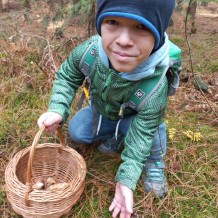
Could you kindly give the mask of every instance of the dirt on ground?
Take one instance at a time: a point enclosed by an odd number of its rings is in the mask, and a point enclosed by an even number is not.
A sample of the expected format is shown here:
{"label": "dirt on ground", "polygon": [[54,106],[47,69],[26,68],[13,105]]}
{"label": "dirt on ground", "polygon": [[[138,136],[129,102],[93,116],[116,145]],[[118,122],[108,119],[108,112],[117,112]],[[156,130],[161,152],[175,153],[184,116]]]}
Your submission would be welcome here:
{"label": "dirt on ground", "polygon": [[[173,99],[174,104],[169,106],[178,114],[188,111],[199,113],[199,117],[206,123],[218,127],[217,111],[218,95],[218,17],[217,8],[218,4],[206,8],[202,7],[198,8],[195,21],[196,33],[191,34],[192,22],[189,17],[186,24],[186,12],[174,13],[173,17],[174,25],[168,29],[169,36],[182,50],[183,61],[181,75],[181,85],[177,92],[175,100]],[[10,10],[5,12],[0,12],[0,55],[1,53],[1,49],[15,55],[22,54],[22,52],[34,50],[39,53],[43,46],[51,45],[55,48],[54,52],[55,64],[58,66],[65,58],[69,51],[88,37],[88,27],[86,15],[79,16],[75,15],[71,21],[66,22],[65,15],[62,20],[52,21],[56,13],[49,11],[48,5],[42,1],[37,1],[30,10],[25,8],[19,3],[13,3]],[[204,92],[197,89],[193,84],[194,75],[199,76],[208,87],[208,91]],[[0,184],[4,184],[4,170],[7,163],[5,160],[3,151],[0,150],[0,158],[4,159],[1,164],[0,171],[1,180]],[[8,66],[8,74],[11,70],[10,76],[13,77],[13,73],[19,73],[19,68],[13,69]],[[4,57],[0,56],[0,65],[5,66],[6,61]],[[2,210],[8,209],[8,205],[4,201]],[[85,156],[88,150],[86,149],[80,151]]]}

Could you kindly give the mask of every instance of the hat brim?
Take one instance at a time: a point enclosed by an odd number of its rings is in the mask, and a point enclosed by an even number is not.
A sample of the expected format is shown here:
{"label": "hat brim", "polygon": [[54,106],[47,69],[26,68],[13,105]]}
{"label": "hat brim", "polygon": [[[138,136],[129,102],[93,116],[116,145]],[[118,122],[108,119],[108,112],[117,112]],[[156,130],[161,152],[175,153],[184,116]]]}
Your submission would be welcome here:
{"label": "hat brim", "polygon": [[140,16],[133,14],[129,13],[117,12],[105,12],[99,15],[97,20],[96,21],[96,25],[97,31],[101,36],[101,24],[104,18],[107,17],[111,16],[116,17],[121,17],[130,19],[135,20],[140,23],[142,24],[150,30],[153,34],[155,38],[155,44],[154,49],[155,49],[159,46],[160,40],[160,36],[157,30],[153,25],[153,24],[146,19]]}

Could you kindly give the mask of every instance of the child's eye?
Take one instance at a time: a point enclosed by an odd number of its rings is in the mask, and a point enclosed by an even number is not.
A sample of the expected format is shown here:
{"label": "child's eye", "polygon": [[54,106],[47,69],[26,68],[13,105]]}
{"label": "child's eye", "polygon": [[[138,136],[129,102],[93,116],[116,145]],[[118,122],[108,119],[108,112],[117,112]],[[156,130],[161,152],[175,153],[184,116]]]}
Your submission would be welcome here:
{"label": "child's eye", "polygon": [[140,24],[136,27],[141,30],[148,31],[149,29],[145,26],[142,24]]}
{"label": "child's eye", "polygon": [[106,23],[110,25],[118,25],[119,23],[115,20],[111,20],[113,19],[109,20],[105,20],[105,24]]}

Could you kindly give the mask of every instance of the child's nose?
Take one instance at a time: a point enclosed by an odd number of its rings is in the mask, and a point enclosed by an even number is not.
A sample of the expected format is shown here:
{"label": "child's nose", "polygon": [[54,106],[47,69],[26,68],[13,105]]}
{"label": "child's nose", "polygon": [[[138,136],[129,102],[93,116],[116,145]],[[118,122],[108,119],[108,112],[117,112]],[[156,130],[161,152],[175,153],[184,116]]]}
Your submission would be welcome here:
{"label": "child's nose", "polygon": [[132,45],[133,43],[132,35],[131,31],[127,28],[122,28],[120,32],[119,33],[118,37],[117,38],[117,43],[121,45],[121,46],[125,46]]}

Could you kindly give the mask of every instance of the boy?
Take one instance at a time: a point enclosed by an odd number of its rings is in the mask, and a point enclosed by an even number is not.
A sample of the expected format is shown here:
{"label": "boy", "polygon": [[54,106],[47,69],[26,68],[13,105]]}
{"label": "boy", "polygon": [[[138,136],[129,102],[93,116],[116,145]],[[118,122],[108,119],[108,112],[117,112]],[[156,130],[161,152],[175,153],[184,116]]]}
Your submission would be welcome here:
{"label": "boy", "polygon": [[[96,46],[96,62],[90,76],[91,82],[90,92],[91,96],[91,105],[84,108],[74,115],[69,124],[69,134],[72,140],[82,143],[91,143],[96,140],[102,140],[98,150],[102,152],[117,152],[119,142],[124,139],[124,148],[121,154],[122,162],[116,174],[116,185],[115,196],[108,210],[113,211],[112,217],[117,217],[118,213],[122,217],[129,218],[133,212],[133,192],[143,170],[145,174],[144,181],[144,188],[146,192],[152,191],[161,198],[167,192],[166,181],[163,171],[164,167],[162,155],[166,153],[166,139],[165,126],[163,122],[163,117],[166,106],[168,85],[166,77],[161,83],[157,89],[141,108],[139,113],[127,107],[121,120],[118,114],[121,106],[127,99],[141,80],[157,76],[163,72],[157,69],[168,67],[169,63],[168,51],[169,47],[167,35],[165,31],[167,27],[175,5],[175,0],[97,0],[96,28],[100,36],[92,37],[77,47],[73,51],[57,72],[49,105],[48,112],[42,114],[38,121],[39,128],[44,124],[47,132],[53,133],[59,125],[66,121],[70,113],[70,106],[77,90],[82,84],[85,77],[79,67],[83,55],[92,40]],[[117,141],[114,133],[118,131]]]}

